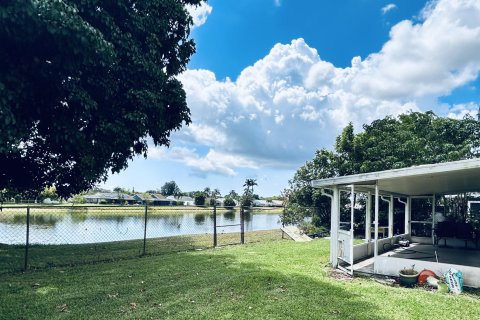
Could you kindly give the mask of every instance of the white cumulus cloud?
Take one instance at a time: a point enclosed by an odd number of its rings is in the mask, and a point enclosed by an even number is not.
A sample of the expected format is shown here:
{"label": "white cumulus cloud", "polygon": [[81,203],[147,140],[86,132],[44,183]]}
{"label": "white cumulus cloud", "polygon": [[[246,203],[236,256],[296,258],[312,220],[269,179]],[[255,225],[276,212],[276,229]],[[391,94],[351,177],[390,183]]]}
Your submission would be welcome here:
{"label": "white cumulus cloud", "polygon": [[206,2],[202,2],[201,5],[197,6],[193,5],[186,5],[187,9],[193,20],[193,24],[192,29],[193,29],[202,25],[205,23],[208,17],[211,13],[212,11],[212,7],[208,4]]}
{"label": "white cumulus cloud", "polygon": [[195,149],[191,149],[184,147],[174,147],[170,149],[164,149],[157,147],[151,147],[149,151],[149,157],[156,159],[166,159],[168,160],[179,161],[190,167],[201,172],[210,173],[215,173],[230,176],[234,176],[238,175],[234,168],[248,168],[257,169],[258,167],[254,162],[243,157],[215,151],[214,149],[210,149],[206,155],[200,156]]}
{"label": "white cumulus cloud", "polygon": [[[199,156],[193,149],[188,149],[188,153],[176,153],[176,159],[202,171],[233,175],[238,167],[269,166],[295,168],[313,156],[315,150],[322,147],[331,147],[335,137],[348,122],[352,121],[358,130],[363,124],[388,115],[396,115],[411,110],[446,109],[438,104],[438,98],[445,95],[477,78],[480,66],[480,0],[443,0],[430,3],[423,13],[423,21],[417,24],[407,20],[400,22],[391,29],[390,38],[379,51],[363,59],[354,56],[350,67],[340,68],[322,59],[316,49],[312,48],[301,38],[293,40],[288,44],[276,44],[267,55],[242,71],[236,80],[217,80],[214,73],[208,70],[188,70],[179,77],[187,93],[187,101],[192,113],[193,125],[175,134],[175,141],[187,145],[203,144],[211,150],[204,156]],[[472,113],[477,104],[465,104],[452,107],[449,115],[456,117]]]}

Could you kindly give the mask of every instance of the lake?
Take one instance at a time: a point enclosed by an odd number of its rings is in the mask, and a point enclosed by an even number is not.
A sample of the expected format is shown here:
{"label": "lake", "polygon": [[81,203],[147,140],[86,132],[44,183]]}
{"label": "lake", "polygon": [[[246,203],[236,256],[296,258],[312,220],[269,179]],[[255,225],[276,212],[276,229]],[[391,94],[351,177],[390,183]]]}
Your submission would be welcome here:
{"label": "lake", "polygon": [[[68,210],[57,212],[53,209],[51,213],[31,214],[30,223],[30,244],[78,244],[143,239],[144,231],[144,215],[86,214],[81,214]],[[197,212],[186,209],[180,213],[149,215],[147,223],[147,238],[152,238],[207,233],[212,235],[214,221],[212,212],[204,211]],[[0,212],[0,243],[9,244],[25,244],[26,230],[25,214],[7,214]],[[280,228],[279,214],[252,211],[245,213],[245,231],[271,230]],[[217,226],[224,225],[239,224],[241,214],[237,211],[221,211],[217,213]],[[217,233],[240,232],[240,226],[218,227]]]}

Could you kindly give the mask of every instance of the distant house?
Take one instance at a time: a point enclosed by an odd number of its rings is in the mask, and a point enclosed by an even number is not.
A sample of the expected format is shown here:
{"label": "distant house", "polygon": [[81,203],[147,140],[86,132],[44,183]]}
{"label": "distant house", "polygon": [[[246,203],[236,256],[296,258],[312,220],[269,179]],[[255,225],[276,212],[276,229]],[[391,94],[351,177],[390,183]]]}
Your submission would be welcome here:
{"label": "distant house", "polygon": [[273,206],[276,207],[283,207],[283,201],[281,200],[273,200],[271,201]]}
{"label": "distant house", "polygon": [[127,194],[121,193],[95,193],[97,194],[90,195],[86,195],[84,196],[86,203],[103,204],[134,204],[136,201],[133,197]]}
{"label": "distant house", "polygon": [[45,198],[43,201],[44,204],[59,204],[60,202],[56,200],[52,200],[49,198]]}
{"label": "distant house", "polygon": [[133,195],[133,198],[137,203],[142,204],[151,204],[153,201],[153,199],[151,195],[147,194],[138,193]]}
{"label": "distant house", "polygon": [[282,201],[276,200],[254,200],[253,202],[253,206],[258,207],[282,207],[283,205]]}
{"label": "distant house", "polygon": [[265,200],[253,200],[253,206],[258,207],[266,207],[270,206],[268,202]]}
{"label": "distant house", "polygon": [[150,194],[152,200],[152,204],[155,206],[170,206],[174,204],[174,201],[170,199],[167,199],[164,195],[156,193],[154,194]]}
{"label": "distant house", "polygon": [[167,199],[171,199],[170,200],[183,203],[184,206],[193,206],[195,205],[194,200],[193,198],[186,196],[176,197],[172,196],[168,196]]}

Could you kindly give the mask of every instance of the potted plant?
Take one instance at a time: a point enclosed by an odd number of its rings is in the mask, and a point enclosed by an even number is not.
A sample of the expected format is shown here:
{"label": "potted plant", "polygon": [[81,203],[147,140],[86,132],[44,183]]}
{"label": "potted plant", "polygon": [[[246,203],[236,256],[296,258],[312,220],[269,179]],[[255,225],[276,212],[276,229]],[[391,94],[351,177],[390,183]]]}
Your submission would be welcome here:
{"label": "potted plant", "polygon": [[419,273],[418,271],[414,269],[414,265],[413,264],[411,268],[405,268],[399,271],[399,275],[400,285],[407,287],[412,287],[416,285]]}

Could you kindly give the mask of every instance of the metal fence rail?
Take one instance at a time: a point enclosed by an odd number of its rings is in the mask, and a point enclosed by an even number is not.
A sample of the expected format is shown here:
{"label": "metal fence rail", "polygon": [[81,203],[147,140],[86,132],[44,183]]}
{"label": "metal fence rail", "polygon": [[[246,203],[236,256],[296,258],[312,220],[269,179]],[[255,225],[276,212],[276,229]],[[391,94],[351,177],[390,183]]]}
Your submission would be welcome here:
{"label": "metal fence rail", "polygon": [[[281,240],[282,236],[279,227],[278,216],[268,216],[255,225],[251,212],[241,213],[239,209],[206,207],[160,207],[133,205],[124,206],[95,205],[97,206],[8,206],[0,207],[0,273],[58,266],[68,266],[117,260],[145,255],[154,255],[172,252],[211,248],[215,246],[270,240]],[[268,230],[254,230],[264,227]]]}

